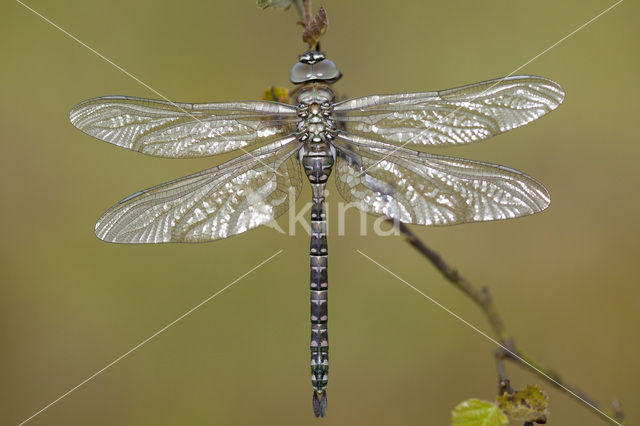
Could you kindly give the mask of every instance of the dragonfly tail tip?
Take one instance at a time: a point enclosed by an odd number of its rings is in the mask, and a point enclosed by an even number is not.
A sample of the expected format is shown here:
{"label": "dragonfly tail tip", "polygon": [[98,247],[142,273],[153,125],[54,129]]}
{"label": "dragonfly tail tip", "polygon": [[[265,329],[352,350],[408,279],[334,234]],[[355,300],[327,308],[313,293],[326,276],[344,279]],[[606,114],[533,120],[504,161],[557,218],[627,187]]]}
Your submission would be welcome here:
{"label": "dragonfly tail tip", "polygon": [[319,392],[314,390],[313,395],[313,407],[314,413],[316,417],[324,417],[326,413],[327,404],[326,391],[321,391]]}

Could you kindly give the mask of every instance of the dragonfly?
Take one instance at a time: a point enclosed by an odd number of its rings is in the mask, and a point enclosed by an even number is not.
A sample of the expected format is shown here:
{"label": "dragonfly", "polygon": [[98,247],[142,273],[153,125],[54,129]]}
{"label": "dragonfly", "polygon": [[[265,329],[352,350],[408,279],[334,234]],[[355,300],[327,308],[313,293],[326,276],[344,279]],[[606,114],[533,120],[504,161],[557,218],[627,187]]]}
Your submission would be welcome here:
{"label": "dragonfly", "polygon": [[72,108],[70,122],[86,134],[118,146],[152,156],[171,158],[193,158],[240,150],[242,154],[221,165],[131,194],[105,212],[96,223],[95,234],[102,240],[115,243],[150,244],[175,242],[192,243],[223,239],[266,224],[281,216],[301,193],[305,175],[311,187],[310,238],[311,379],[313,390],[313,409],[316,417],[326,416],[329,361],[328,326],[328,256],[325,187],[333,171],[338,194],[364,212],[408,224],[446,225],[507,219],[537,213],[550,206],[549,193],[541,183],[526,174],[504,166],[424,152],[413,148],[460,145],[480,141],[526,124],[557,108],[565,98],[562,87],[550,79],[527,75],[511,76],[440,91],[367,96],[339,101],[332,87],[342,76],[335,63],[317,49],[302,53],[290,72],[290,81],[296,85],[289,102],[259,101],[204,103],[185,103],[120,96],[108,96],[87,100]]}

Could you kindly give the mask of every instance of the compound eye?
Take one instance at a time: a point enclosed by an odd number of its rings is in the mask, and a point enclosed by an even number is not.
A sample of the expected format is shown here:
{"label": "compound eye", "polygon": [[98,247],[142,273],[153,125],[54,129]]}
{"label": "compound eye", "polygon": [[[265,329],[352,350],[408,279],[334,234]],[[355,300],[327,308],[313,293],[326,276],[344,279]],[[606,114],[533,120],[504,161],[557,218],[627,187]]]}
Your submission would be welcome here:
{"label": "compound eye", "polygon": [[307,64],[299,62],[292,67],[290,74],[290,81],[294,84],[299,84],[308,81],[313,78],[312,65]]}
{"label": "compound eye", "polygon": [[330,60],[326,59],[317,63],[313,67],[313,73],[318,80],[329,80],[337,78],[341,75],[336,65]]}

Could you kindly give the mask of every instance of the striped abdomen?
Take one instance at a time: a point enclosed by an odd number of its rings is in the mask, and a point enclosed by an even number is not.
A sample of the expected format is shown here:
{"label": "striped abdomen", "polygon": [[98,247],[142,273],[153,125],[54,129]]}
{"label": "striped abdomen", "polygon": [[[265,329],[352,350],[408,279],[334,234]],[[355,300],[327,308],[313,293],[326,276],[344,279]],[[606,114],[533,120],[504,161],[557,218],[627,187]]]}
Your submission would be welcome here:
{"label": "striped abdomen", "polygon": [[327,330],[328,310],[328,273],[327,226],[324,202],[324,194],[326,182],[330,174],[334,161],[332,154],[325,144],[314,145],[315,150],[306,150],[302,158],[302,164],[312,187],[310,262],[311,342],[311,368],[313,391],[313,402],[314,412],[317,417],[324,417],[327,403],[326,396],[326,389],[328,378],[328,334]]}

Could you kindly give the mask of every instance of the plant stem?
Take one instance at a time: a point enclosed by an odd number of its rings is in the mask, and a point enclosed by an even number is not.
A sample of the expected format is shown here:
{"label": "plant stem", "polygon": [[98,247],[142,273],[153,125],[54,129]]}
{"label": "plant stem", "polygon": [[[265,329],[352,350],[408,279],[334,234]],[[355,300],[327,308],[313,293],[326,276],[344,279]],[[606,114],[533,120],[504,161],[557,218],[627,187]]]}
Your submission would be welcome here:
{"label": "plant stem", "polygon": [[304,20],[304,13],[302,7],[300,3],[301,0],[294,0],[293,3],[294,6],[299,15],[301,20]]}
{"label": "plant stem", "polygon": [[312,9],[311,0],[302,0],[302,20],[305,26],[309,23],[312,18]]}
{"label": "plant stem", "polygon": [[[390,219],[386,220],[400,231],[408,243],[429,260],[446,279],[469,297],[482,309],[495,333],[501,346],[495,353],[496,364],[498,372],[499,390],[500,394],[505,392],[512,393],[512,389],[503,364],[503,360],[508,359],[522,366],[526,367],[566,393],[576,395],[585,402],[600,410],[600,405],[577,388],[566,383],[557,372],[538,362],[516,345],[513,338],[507,330],[493,303],[490,292],[486,286],[478,288],[465,278],[454,268],[447,264],[439,254],[427,246],[404,224]],[[610,416],[622,422],[624,416],[618,401],[612,401],[613,410]]]}

